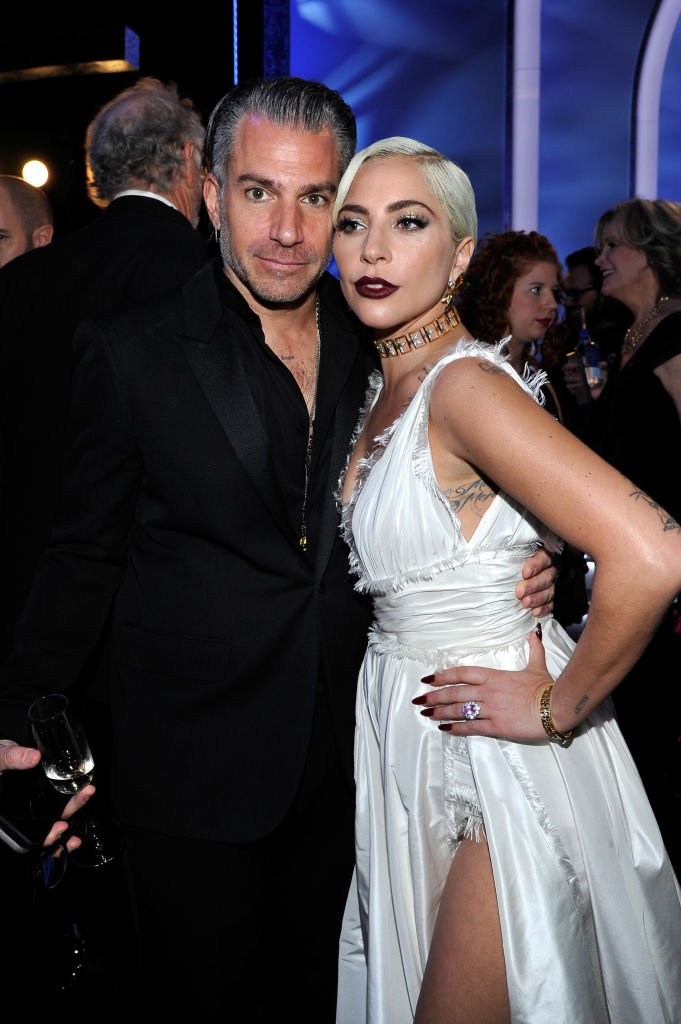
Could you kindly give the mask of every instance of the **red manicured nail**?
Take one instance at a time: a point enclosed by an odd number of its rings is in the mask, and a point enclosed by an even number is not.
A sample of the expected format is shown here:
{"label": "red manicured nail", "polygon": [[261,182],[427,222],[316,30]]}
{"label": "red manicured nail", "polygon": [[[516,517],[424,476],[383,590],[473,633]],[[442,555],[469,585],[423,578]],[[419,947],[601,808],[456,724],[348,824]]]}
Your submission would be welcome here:
{"label": "red manicured nail", "polygon": [[423,708],[420,712],[421,715],[430,717],[434,714],[435,708],[431,707]]}
{"label": "red manicured nail", "polygon": [[442,731],[450,731],[451,727],[451,723],[440,723],[437,728],[441,730]]}
{"label": "red manicured nail", "polygon": [[541,623],[537,623],[536,627],[535,628],[535,632],[537,636],[541,641],[542,637],[542,627]]}
{"label": "red manicured nail", "polygon": [[417,705],[426,704],[426,695],[424,694],[416,697],[412,699],[412,703]]}
{"label": "red manicured nail", "polygon": [[428,684],[434,683],[433,682],[436,676],[433,674],[424,677],[422,677],[421,682]]}

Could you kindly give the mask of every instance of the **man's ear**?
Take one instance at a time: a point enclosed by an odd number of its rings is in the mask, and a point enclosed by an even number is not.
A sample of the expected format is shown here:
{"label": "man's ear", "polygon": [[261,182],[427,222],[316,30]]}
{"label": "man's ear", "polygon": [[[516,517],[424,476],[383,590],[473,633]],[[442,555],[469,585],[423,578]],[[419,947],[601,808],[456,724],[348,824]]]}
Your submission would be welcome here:
{"label": "man's ear", "polygon": [[206,176],[203,186],[203,193],[204,201],[209,218],[215,230],[219,232],[220,226],[220,213],[219,209],[220,187],[213,175],[209,173]]}
{"label": "man's ear", "polygon": [[54,227],[50,224],[44,224],[34,229],[32,233],[32,242],[34,248],[44,247],[52,242],[54,233]]}
{"label": "man's ear", "polygon": [[197,169],[200,170],[202,161],[201,152],[191,138],[186,140],[182,147],[182,153],[186,176],[196,173]]}

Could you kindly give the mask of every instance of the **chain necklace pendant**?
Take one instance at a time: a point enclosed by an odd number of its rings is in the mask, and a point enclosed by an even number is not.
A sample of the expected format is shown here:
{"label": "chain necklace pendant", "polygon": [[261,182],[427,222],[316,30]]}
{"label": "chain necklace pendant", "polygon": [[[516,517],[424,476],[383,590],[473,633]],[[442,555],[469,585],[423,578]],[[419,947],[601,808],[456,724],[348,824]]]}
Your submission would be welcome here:
{"label": "chain necklace pendant", "polygon": [[321,343],[319,297],[317,296],[315,302],[316,347],[314,391],[309,417],[309,425],[308,440],[305,458],[305,480],[303,500],[301,515],[301,525],[299,543],[301,551],[306,552],[308,547],[307,524],[307,509],[311,471],[312,452],[314,433],[314,426],[319,375]]}

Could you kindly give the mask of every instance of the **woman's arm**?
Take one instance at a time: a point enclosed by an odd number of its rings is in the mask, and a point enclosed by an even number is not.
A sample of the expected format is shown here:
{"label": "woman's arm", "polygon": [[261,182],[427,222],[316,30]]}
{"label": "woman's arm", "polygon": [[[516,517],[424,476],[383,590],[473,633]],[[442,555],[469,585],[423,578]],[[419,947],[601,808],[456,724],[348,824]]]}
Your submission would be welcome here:
{"label": "woman's arm", "polygon": [[[431,400],[431,436],[437,476],[447,474],[458,460],[464,461],[530,510],[560,536],[579,549],[588,551],[596,565],[588,620],[574,654],[556,683],[552,697],[552,720],[562,733],[574,728],[614,688],[638,658],[681,585],[681,529],[658,505],[580,442],[535,403],[502,369],[487,361],[467,357],[445,368],[433,389]],[[516,673],[474,668],[452,668],[436,675],[435,684],[459,684],[454,691],[437,689],[427,695],[425,703],[440,706],[433,716],[435,720],[458,718],[458,704],[476,698],[483,708],[480,719],[452,725],[452,732],[503,736],[522,740],[545,737],[539,715],[539,699],[549,680],[538,641],[532,641],[529,668]]]}

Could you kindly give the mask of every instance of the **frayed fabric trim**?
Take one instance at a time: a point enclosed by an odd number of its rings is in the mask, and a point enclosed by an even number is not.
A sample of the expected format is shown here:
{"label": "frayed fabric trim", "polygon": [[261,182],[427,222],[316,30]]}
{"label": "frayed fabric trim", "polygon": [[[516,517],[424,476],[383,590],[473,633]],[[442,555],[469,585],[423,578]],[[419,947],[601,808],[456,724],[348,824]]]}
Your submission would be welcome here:
{"label": "frayed fabric trim", "polygon": [[[587,922],[590,912],[590,903],[588,895],[582,889],[578,875],[567,851],[555,827],[548,818],[544,804],[537,793],[532,780],[512,744],[508,741],[498,740],[498,744],[507,763],[521,788],[527,802],[536,818],[556,861],[560,865],[573,901],[580,914],[583,924]],[[563,755],[560,747],[549,744],[554,757]],[[573,751],[569,754],[574,756]]]}
{"label": "frayed fabric trim", "polygon": [[[472,550],[467,558],[455,557],[444,559],[430,566],[423,567],[395,576],[371,580],[363,576],[359,579],[354,588],[358,593],[381,594],[392,592],[398,592],[413,583],[426,582],[435,578],[444,572],[464,567],[471,564],[494,561],[496,557],[508,551],[517,550],[521,556],[530,557],[540,546],[539,541],[535,544],[514,545],[510,543],[487,550],[483,549]],[[352,563],[353,553],[351,549],[350,559]],[[360,561],[354,556],[358,566]]]}
{"label": "frayed fabric trim", "polygon": [[[352,520],[356,504],[365,482],[376,463],[383,455],[411,403],[407,405],[398,418],[380,435],[376,437],[370,454],[359,462],[355,484],[347,504],[342,504],[342,490],[352,454],[369,412],[377,400],[383,385],[383,378],[380,371],[373,371],[369,378],[365,400],[352,436],[347,457],[334,496],[340,515],[340,532],[349,549],[349,567],[351,574],[359,577],[355,588],[358,592],[373,593],[399,590],[410,582],[429,579],[442,572],[477,559],[475,553],[468,560],[447,559],[436,565],[394,578],[378,581],[368,579],[354,543],[352,528]],[[527,364],[522,379],[510,365],[506,350],[511,336],[507,336],[493,346],[474,340],[460,340],[435,364],[426,366],[427,375],[423,382],[417,421],[416,443],[413,454],[414,473],[424,484],[432,495],[446,507],[454,528],[460,538],[461,530],[458,518],[438,485],[434,475],[428,437],[428,423],[430,394],[441,370],[455,359],[477,356],[500,366],[511,376],[540,404],[545,404],[541,388],[548,378],[546,371],[533,372]],[[541,524],[537,524],[541,535],[541,541],[550,552],[560,552],[564,543]]]}
{"label": "frayed fabric trim", "polygon": [[486,836],[481,806],[470,762],[467,737],[459,736],[443,736],[442,758],[443,762],[443,786],[447,843],[453,854],[462,840],[471,839],[478,842],[486,840]]}

